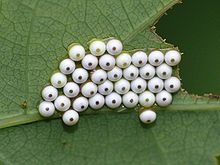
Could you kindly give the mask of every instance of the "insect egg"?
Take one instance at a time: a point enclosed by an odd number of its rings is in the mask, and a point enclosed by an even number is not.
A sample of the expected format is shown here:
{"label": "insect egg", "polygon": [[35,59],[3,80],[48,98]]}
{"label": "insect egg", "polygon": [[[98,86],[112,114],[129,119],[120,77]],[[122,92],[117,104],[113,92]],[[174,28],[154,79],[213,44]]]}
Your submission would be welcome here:
{"label": "insect egg", "polygon": [[168,65],[164,63],[165,64],[162,64],[156,68],[156,72],[158,77],[162,79],[169,79],[167,78],[171,77],[172,73],[172,67],[171,67]]}
{"label": "insect egg", "polygon": [[124,95],[123,94],[122,101],[123,99],[123,104],[128,108],[134,108],[138,103],[138,95],[135,93],[131,91],[129,91],[129,92]]}
{"label": "insect egg", "polygon": [[171,51],[166,52],[165,57],[165,61],[167,64],[171,66],[175,66],[179,64],[181,60],[181,55],[178,51],[174,50],[169,50]]}
{"label": "insect egg", "polygon": [[72,46],[71,47],[69,50],[69,57],[74,61],[79,61],[83,59],[85,55],[85,51],[84,47],[78,44],[76,44]]}
{"label": "insect egg", "polygon": [[112,39],[108,41],[107,44],[107,49],[108,53],[112,55],[116,55],[120,54],[123,48],[123,46],[121,42],[122,41],[120,41],[116,39]]}
{"label": "insect egg", "polygon": [[42,96],[45,101],[53,101],[57,98],[58,94],[58,91],[55,87],[51,86],[46,86],[42,91]]}
{"label": "insect egg", "polygon": [[60,88],[64,87],[67,82],[67,78],[66,75],[62,74],[64,73],[56,72],[58,73],[53,74],[51,78],[51,84],[56,88]]}
{"label": "insect egg", "polygon": [[83,68],[85,68],[87,70],[92,70],[96,68],[98,64],[98,60],[97,57],[94,56],[90,54],[86,55],[82,60],[82,64]]}
{"label": "insect egg", "polygon": [[64,74],[71,74],[75,69],[75,65],[74,61],[73,61],[70,59],[65,59],[62,61],[61,62],[59,66],[60,71]]}
{"label": "insect egg", "polygon": [[72,110],[69,110],[67,111],[63,114],[62,119],[65,124],[69,126],[75,125],[79,120],[79,115],[76,111]]}
{"label": "insect egg", "polygon": [[107,70],[108,70],[108,71],[113,69],[115,66],[115,64],[116,62],[114,57],[108,54],[104,54],[106,55],[101,56],[99,60],[99,65],[102,69]]}
{"label": "insect egg", "polygon": [[180,88],[181,86],[181,84],[180,80],[176,77],[170,77],[169,79],[165,80],[165,88],[168,92],[173,93],[177,92]]}
{"label": "insect egg", "polygon": [[103,95],[108,95],[112,92],[114,87],[113,88],[113,83],[111,81],[107,80],[104,82],[105,83],[99,85],[98,88],[98,92]]}
{"label": "insect egg", "polygon": [[88,108],[89,102],[88,104],[88,99],[82,96],[80,97],[79,97],[74,100],[72,105],[74,110],[78,112],[82,112],[86,110]]}
{"label": "insect egg", "polygon": [[164,59],[164,55],[161,51],[155,50],[156,51],[152,51],[149,55],[149,58],[148,59],[150,64],[154,66],[158,66],[163,63]]}
{"label": "insect egg", "polygon": [[132,91],[139,94],[140,93],[144,92],[146,90],[147,86],[147,82],[143,79],[139,77],[137,78],[131,82],[131,87]]}
{"label": "insect egg", "polygon": [[112,93],[106,96],[105,101],[106,105],[110,108],[116,108],[120,106],[122,102],[122,99],[120,95],[114,92],[112,92]]}
{"label": "insect egg", "polygon": [[63,91],[64,93],[67,97],[72,98],[76,97],[79,93],[80,92],[80,88],[79,88],[78,84],[77,84],[73,82],[69,82],[64,86]]}
{"label": "insect egg", "polygon": [[172,95],[168,92],[164,90],[160,92],[156,95],[156,102],[159,106],[164,107],[170,105],[172,101]]}
{"label": "insect egg", "polygon": [[92,73],[91,78],[92,81],[96,84],[100,84],[104,83],[107,78],[107,74],[103,69],[99,69],[97,70],[96,70]]}
{"label": "insect egg", "polygon": [[101,109],[104,105],[105,104],[105,100],[103,96],[104,95],[102,95],[98,93],[97,94],[90,98],[89,99],[89,106],[93,109],[98,110],[96,109]]}
{"label": "insect egg", "polygon": [[129,67],[123,70],[123,75],[125,79],[129,80],[133,80],[137,78],[139,74],[139,72],[138,68],[133,65],[130,65]]}
{"label": "insect egg", "polygon": [[72,77],[73,81],[79,84],[83,83],[87,81],[89,75],[88,74],[87,70],[86,70],[82,68],[79,68],[75,69],[76,70],[72,73]]}
{"label": "insect egg", "polygon": [[153,78],[154,77],[156,72],[154,67],[152,65],[148,64],[146,64],[146,65],[142,67],[139,69],[140,75],[142,78],[148,80]]}
{"label": "insect egg", "polygon": [[142,105],[144,107],[150,107],[154,105],[155,101],[155,95],[149,91],[146,91],[142,93],[139,95],[139,101],[140,105]]}
{"label": "insect egg", "polygon": [[63,95],[59,96],[58,96],[56,100],[55,99],[54,104],[57,110],[60,111],[65,111],[69,109],[71,104],[71,102],[69,98]]}
{"label": "insect egg", "polygon": [[132,55],[132,61],[133,65],[135,65],[137,67],[143,67],[147,62],[147,60],[148,58],[146,53],[142,51],[139,51],[135,53]]}
{"label": "insect egg", "polygon": [[120,67],[115,66],[111,71],[108,71],[107,76],[109,80],[115,82],[121,79],[122,77],[122,69],[118,68]]}
{"label": "insect egg", "polygon": [[39,111],[40,115],[44,117],[48,117],[52,116],[55,112],[55,108],[53,103],[52,102],[44,101],[40,103],[39,107]]}
{"label": "insect egg", "polygon": [[96,56],[102,56],[100,55],[104,54],[105,50],[106,50],[106,46],[104,42],[99,40],[98,40],[91,42],[91,43],[89,47],[91,54],[95,55]]}
{"label": "insect egg", "polygon": [[142,112],[141,112],[139,116],[140,121],[146,124],[148,124],[154,122],[156,119],[156,113],[154,111],[150,110],[146,110]]}
{"label": "insect egg", "polygon": [[156,77],[152,78],[152,79],[148,81],[148,87],[149,91],[153,92],[154,93],[160,93],[158,92],[162,91],[163,87],[164,87],[164,83],[160,78]]}
{"label": "insect egg", "polygon": [[126,94],[130,89],[130,84],[127,80],[123,79],[122,79],[118,81],[114,84],[114,87],[115,91],[119,94]]}
{"label": "insect egg", "polygon": [[92,82],[87,82],[86,85],[85,83],[81,89],[81,93],[84,94],[82,95],[88,98],[92,97],[93,96],[97,93],[97,85]]}
{"label": "insect egg", "polygon": [[132,60],[130,55],[127,53],[123,53],[119,55],[116,59],[116,63],[119,68],[127,68],[129,65],[130,67],[131,61]]}

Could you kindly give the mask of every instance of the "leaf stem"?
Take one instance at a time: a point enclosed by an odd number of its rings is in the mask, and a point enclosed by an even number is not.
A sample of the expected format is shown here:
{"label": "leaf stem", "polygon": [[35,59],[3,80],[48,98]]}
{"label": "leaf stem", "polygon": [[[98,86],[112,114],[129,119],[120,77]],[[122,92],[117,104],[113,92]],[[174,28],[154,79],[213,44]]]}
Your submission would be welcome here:
{"label": "leaf stem", "polygon": [[[18,125],[30,123],[43,120],[48,120],[58,118],[62,116],[58,113],[57,113],[51,118],[45,118],[39,115],[40,114],[36,111],[31,113],[19,115],[7,118],[0,120],[0,128],[4,128]],[[214,110],[212,111],[220,110],[220,104],[178,104],[174,104],[167,107],[155,107],[151,108],[157,111],[164,111],[162,112],[171,111],[175,112],[179,111],[183,112],[184,111],[205,111],[203,112],[207,111]],[[80,115],[84,116],[82,115],[87,115],[103,113],[107,112],[118,113],[137,112],[140,110],[138,109],[126,109],[128,108],[121,107],[116,110],[114,110],[110,109],[106,107],[101,110],[103,111],[96,111],[89,109],[85,112]]]}

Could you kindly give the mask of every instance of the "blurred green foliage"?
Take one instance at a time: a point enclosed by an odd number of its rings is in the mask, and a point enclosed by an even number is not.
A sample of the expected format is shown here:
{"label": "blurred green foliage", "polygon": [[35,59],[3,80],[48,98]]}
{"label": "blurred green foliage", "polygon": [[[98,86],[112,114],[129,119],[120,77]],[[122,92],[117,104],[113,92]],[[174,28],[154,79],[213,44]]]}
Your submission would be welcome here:
{"label": "blurred green foliage", "polygon": [[176,5],[173,9],[168,11],[168,15],[164,16],[160,20],[156,26],[157,28],[157,33],[164,38],[166,38],[168,42],[173,44],[178,47],[184,54],[184,56],[181,65],[181,76],[183,80],[183,87],[192,93],[202,94],[211,92],[213,93],[220,94],[220,27],[220,1],[218,0],[207,1],[193,0],[186,0],[180,5]]}

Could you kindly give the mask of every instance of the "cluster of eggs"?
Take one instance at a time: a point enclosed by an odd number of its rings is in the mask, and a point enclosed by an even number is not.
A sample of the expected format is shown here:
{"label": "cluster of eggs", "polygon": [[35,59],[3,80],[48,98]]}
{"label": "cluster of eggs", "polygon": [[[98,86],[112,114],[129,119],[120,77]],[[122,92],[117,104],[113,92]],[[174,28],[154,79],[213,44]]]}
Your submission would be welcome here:
{"label": "cluster of eggs", "polygon": [[179,79],[173,75],[173,71],[172,67],[178,65],[181,59],[181,54],[175,50],[169,50],[164,53],[158,50],[152,50],[147,56],[147,53],[143,51],[136,51],[133,53],[122,52],[123,46],[120,40],[114,39],[110,39],[106,41],[98,40],[91,41],[89,47],[89,53],[87,53],[82,45],[78,44],[70,44],[68,51],[69,57],[60,62],[59,67],[60,72],[55,73],[51,77],[51,85],[46,86],[42,91],[42,96],[44,100],[39,104],[39,113],[44,117],[51,117],[55,112],[55,110],[62,112],[62,120],[67,125],[73,125],[77,123],[79,119],[79,113],[84,111],[89,107],[95,110],[101,109],[105,105],[108,107],[113,109],[123,105],[128,108],[133,108],[138,105],[147,109],[139,114],[140,120],[145,123],[152,123],[156,118],[156,113],[148,108],[156,104],[162,107],[168,106],[172,101],[172,97],[171,93],[177,92],[180,88],[181,84]]}

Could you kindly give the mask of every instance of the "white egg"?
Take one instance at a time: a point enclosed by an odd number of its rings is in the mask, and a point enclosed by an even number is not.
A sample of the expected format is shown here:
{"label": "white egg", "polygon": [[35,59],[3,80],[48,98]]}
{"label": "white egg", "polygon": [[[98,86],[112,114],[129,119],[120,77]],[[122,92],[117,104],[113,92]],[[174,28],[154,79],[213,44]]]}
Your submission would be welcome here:
{"label": "white egg", "polygon": [[108,71],[113,69],[115,66],[116,61],[114,57],[108,54],[106,54],[102,56],[99,58],[99,66],[103,69]]}
{"label": "white egg", "polygon": [[54,102],[55,108],[59,111],[67,111],[70,107],[71,106],[71,102],[69,98],[63,95],[59,95],[61,96],[58,96],[56,100]]}
{"label": "white egg", "polygon": [[73,101],[73,102],[72,106],[74,110],[78,112],[82,112],[86,110],[87,109],[89,104],[88,99],[82,96],[77,98]]}
{"label": "white egg", "polygon": [[155,96],[152,92],[148,91],[146,91],[142,93],[139,95],[139,102],[141,106],[146,107],[150,107],[154,105],[155,101]]}
{"label": "white egg", "polygon": [[124,95],[123,95],[122,99],[124,106],[126,106],[128,108],[134,108],[138,103],[138,95],[135,93],[131,91],[129,91],[129,92]]}
{"label": "white egg", "polygon": [[74,45],[70,47],[69,52],[69,57],[74,61],[79,61],[83,59],[85,55],[85,50],[83,46],[78,44],[74,44]]}
{"label": "white egg", "polygon": [[72,73],[72,77],[73,81],[77,83],[78,84],[80,84],[86,82],[88,79],[89,75],[87,71],[88,70],[86,70],[82,68],[79,68],[75,69],[76,70]]}
{"label": "white egg", "polygon": [[160,92],[156,95],[156,102],[159,106],[164,107],[170,105],[172,102],[172,95],[168,92],[164,90]]}
{"label": "white egg", "polygon": [[156,72],[155,67],[151,66],[153,65],[147,64],[146,65],[142,67],[139,69],[139,73],[142,78],[146,80],[148,80],[152,79],[155,75]]}
{"label": "white egg", "polygon": [[91,54],[95,55],[96,56],[100,56],[104,54],[106,50],[106,46],[104,42],[99,40],[96,40],[92,42],[91,43],[89,47]]}
{"label": "white egg", "polygon": [[79,85],[73,82],[69,82],[64,86],[63,91],[64,93],[67,97],[72,98],[76,97],[79,93],[80,91]]}
{"label": "white egg", "polygon": [[149,54],[149,55],[148,59],[150,64],[154,66],[158,66],[164,62],[164,55],[161,51],[157,50],[153,51]]}
{"label": "white egg", "polygon": [[104,106],[105,102],[105,98],[101,94],[97,93],[97,94],[90,98],[89,99],[89,105],[92,109],[96,110],[100,109]]}
{"label": "white egg", "polygon": [[57,98],[58,94],[58,91],[55,87],[51,86],[46,86],[42,91],[42,96],[45,101],[53,101]]}
{"label": "white egg", "polygon": [[172,67],[171,67],[168,65],[164,63],[165,64],[162,64],[156,68],[156,73],[159,78],[164,79],[169,79],[167,78],[171,77],[172,73]]}
{"label": "white egg", "polygon": [[122,101],[122,99],[120,95],[114,92],[112,92],[112,93],[106,96],[105,101],[105,102],[108,107],[113,109],[119,107],[121,105]]}
{"label": "white egg", "polygon": [[132,61],[133,65],[135,65],[137,67],[144,67],[142,66],[146,65],[148,58],[146,53],[142,51],[138,51],[132,55]]}
{"label": "white egg", "polygon": [[92,70],[96,68],[98,64],[98,58],[93,55],[89,54],[85,56],[82,60],[82,64],[83,68],[85,68],[87,70]]}
{"label": "white egg", "polygon": [[146,124],[148,124],[154,122],[156,119],[156,113],[154,111],[150,110],[146,110],[142,112],[141,112],[139,116],[140,121]]}
{"label": "white egg", "polygon": [[168,92],[173,93],[174,93],[178,91],[179,91],[180,87],[181,87],[181,83],[179,79],[176,77],[170,77],[169,79],[165,80],[165,81],[164,85],[165,83],[165,88]]}
{"label": "white egg", "polygon": [[107,52],[112,55],[116,55],[120,54],[123,48],[123,46],[121,42],[122,41],[120,41],[116,39],[112,39],[108,41],[107,44],[106,49],[107,47]]}
{"label": "white egg", "polygon": [[98,92],[103,95],[108,95],[113,91],[114,87],[112,82],[108,80],[107,79],[104,83],[99,85],[98,88]]}
{"label": "white egg", "polygon": [[143,79],[139,77],[137,78],[131,82],[131,90],[136,93],[138,94],[144,92],[145,91],[147,87],[147,83],[146,80]]}
{"label": "white egg", "polygon": [[64,87],[67,82],[67,78],[66,75],[65,75],[62,73],[58,72],[54,74],[51,76],[51,84],[56,88],[60,88]]}
{"label": "white egg", "polygon": [[66,111],[63,115],[62,118],[63,121],[66,125],[71,126],[76,124],[79,120],[79,114],[75,111],[71,109],[71,110]]}
{"label": "white egg", "polygon": [[74,71],[76,66],[75,67],[75,62],[70,59],[64,59],[59,65],[59,67],[60,71],[64,74],[70,74]]}
{"label": "white egg", "polygon": [[139,69],[133,65],[130,65],[129,67],[123,70],[123,75],[125,79],[129,80],[133,80],[137,78],[139,74]]}
{"label": "white egg", "polygon": [[40,103],[39,108],[40,109],[38,109],[41,116],[46,117],[51,117],[55,112],[55,108],[53,103],[52,102],[44,101]]}
{"label": "white egg", "polygon": [[129,81],[125,80],[126,79],[122,79],[118,81],[114,84],[114,90],[119,94],[126,94],[130,89],[130,85]]}
{"label": "white egg", "polygon": [[85,83],[81,89],[81,91],[82,95],[88,98],[92,97],[93,96],[97,93],[97,85],[92,82],[87,82],[86,85]]}
{"label": "white egg", "polygon": [[124,68],[122,69],[126,68],[131,65],[132,58],[131,57],[128,53],[123,53],[119,55],[116,59],[116,65],[120,68]]}
{"label": "white egg", "polygon": [[121,79],[122,77],[122,69],[118,68],[120,67],[115,66],[112,70],[107,72],[107,76],[109,80],[115,82]]}
{"label": "white egg", "polygon": [[154,93],[160,93],[158,92],[162,91],[163,87],[164,87],[164,83],[160,78],[156,77],[153,78],[148,81],[148,87],[149,91],[153,92]]}
{"label": "white egg", "polygon": [[165,55],[165,62],[170,66],[175,66],[179,64],[181,60],[181,56],[180,52],[179,52],[175,50],[169,50],[171,51],[167,51]]}
{"label": "white egg", "polygon": [[97,69],[99,70],[95,70],[91,75],[91,80],[96,84],[101,84],[105,82],[107,78],[107,73],[102,69]]}

